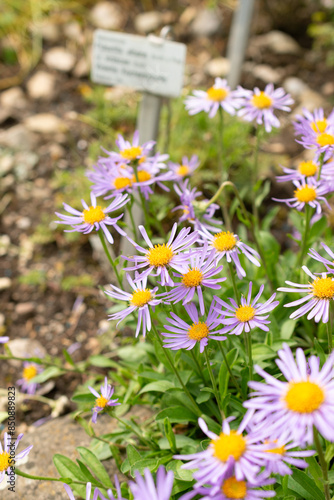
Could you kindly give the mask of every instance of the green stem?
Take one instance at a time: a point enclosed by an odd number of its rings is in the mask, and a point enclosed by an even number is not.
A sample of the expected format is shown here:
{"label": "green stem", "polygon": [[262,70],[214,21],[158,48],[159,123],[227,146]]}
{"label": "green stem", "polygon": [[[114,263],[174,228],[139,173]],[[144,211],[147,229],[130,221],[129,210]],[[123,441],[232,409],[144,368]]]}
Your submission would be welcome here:
{"label": "green stem", "polygon": [[226,172],[224,171],[223,156],[223,145],[224,123],[224,119],[223,110],[221,106],[219,106],[219,119],[218,140],[218,163],[221,170],[222,180],[223,183],[226,179]]}
{"label": "green stem", "polygon": [[210,377],[212,386],[217,403],[218,407],[224,418],[224,413],[221,407],[221,404],[219,395],[212,370],[210,363],[209,357],[207,352],[207,348],[208,347],[204,348],[204,353],[208,370]]}
{"label": "green stem", "polygon": [[156,336],[158,341],[163,349],[169,362],[170,367],[176,376],[180,383],[184,391],[188,397],[192,404],[194,410],[197,415],[200,416],[202,415],[202,412],[187,388],[183,382],[179,373],[175,366],[174,360],[173,360],[171,356],[168,348],[163,348],[163,343],[155,326],[153,322],[152,323],[152,328]]}
{"label": "green stem", "polygon": [[252,349],[252,345],[251,332],[247,332],[246,335],[247,341],[248,355],[249,373],[249,381],[251,381],[253,377],[253,368]]}
{"label": "green stem", "polygon": [[133,217],[132,209],[133,205],[133,196],[131,196],[131,200],[130,203],[127,204],[127,207],[131,223],[133,236],[133,237],[136,242],[137,235],[136,226]]}
{"label": "green stem", "polygon": [[321,154],[319,158],[319,169],[317,179],[319,182],[321,175],[321,173],[324,161],[325,152],[321,153]]}
{"label": "green stem", "polygon": [[190,353],[196,365],[198,372],[198,373],[202,380],[205,386],[206,382],[203,373],[202,369],[201,368],[197,359],[196,354],[195,354],[193,349],[190,349]]}
{"label": "green stem", "polygon": [[255,220],[255,224],[258,225],[259,220],[258,213],[258,209],[255,202],[256,200],[256,195],[255,186],[257,181],[258,173],[258,158],[260,139],[260,135],[261,127],[257,125],[256,132],[256,141],[254,153],[254,159],[252,171],[252,209]]}
{"label": "green stem", "polygon": [[331,309],[331,306],[329,306],[329,320],[327,323],[327,328],[328,346],[328,351],[330,355],[333,350],[333,342],[332,338],[333,326],[333,317]]}
{"label": "green stem", "polygon": [[301,249],[297,265],[298,268],[300,268],[303,262],[305,255],[307,246],[308,238],[308,234],[309,230],[312,211],[311,207],[307,204],[305,206],[305,228],[302,243]]}
{"label": "green stem", "polygon": [[119,417],[114,414],[116,413],[113,413],[110,415],[123,425],[129,430],[130,430],[137,436],[141,443],[142,443],[147,446],[151,449],[156,449],[156,446],[152,442],[148,440],[144,437],[132,426]]}
{"label": "green stem", "polygon": [[[139,194],[140,199],[144,215],[145,224],[145,228],[148,233],[150,234],[149,216],[146,207],[146,205],[144,197],[139,185],[138,184],[138,188],[137,190]],[[133,163],[133,167],[136,180],[137,183],[139,184],[138,170],[138,163],[139,162],[135,161]]]}
{"label": "green stem", "polygon": [[103,231],[100,229],[98,232],[104,251],[114,271],[119,285],[121,289],[123,289],[123,285],[122,280],[118,272],[117,267],[114,262],[107,247],[105,240]]}
{"label": "green stem", "polygon": [[83,371],[79,369],[69,369],[58,365],[53,363],[47,362],[41,359],[33,358],[23,358],[12,356],[0,355],[0,360],[16,360],[24,362],[30,362],[43,365],[45,366],[49,366],[56,367],[65,372],[76,373],[80,373],[82,375]]}
{"label": "green stem", "polygon": [[315,446],[318,453],[319,460],[323,475],[324,483],[324,487],[325,499],[327,500],[331,500],[331,496],[329,487],[328,476],[328,467],[322,448],[320,441],[318,432],[314,425],[313,429],[313,433]]}
{"label": "green stem", "polygon": [[228,370],[232,380],[237,390],[241,395],[242,393],[241,389],[233,373],[229,364],[221,341],[218,341],[218,345],[222,354],[223,358]]}
{"label": "green stem", "polygon": [[234,292],[237,303],[240,305],[240,296],[236,283],[235,278],[234,271],[233,267],[232,262],[228,262],[228,265],[231,279]]}
{"label": "green stem", "polygon": [[[82,485],[86,486],[87,483],[82,481],[76,481],[69,478],[57,478],[40,476],[36,476],[28,474],[24,472],[17,468],[16,467],[15,472],[16,474],[23,477],[36,480],[50,481],[55,482],[59,482],[69,484],[75,484]],[[103,487],[107,489],[108,487],[104,486]]]}

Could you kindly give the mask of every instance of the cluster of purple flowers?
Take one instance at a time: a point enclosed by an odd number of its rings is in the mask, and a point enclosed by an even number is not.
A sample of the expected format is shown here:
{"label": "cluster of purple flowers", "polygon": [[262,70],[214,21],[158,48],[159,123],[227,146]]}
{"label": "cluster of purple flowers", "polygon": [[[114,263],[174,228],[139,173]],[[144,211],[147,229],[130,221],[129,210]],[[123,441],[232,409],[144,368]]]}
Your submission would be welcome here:
{"label": "cluster of purple flowers", "polygon": [[322,211],[322,203],[329,209],[331,209],[325,196],[334,191],[333,172],[334,174],[334,164],[332,158],[334,150],[334,109],[326,118],[323,109],[317,109],[312,113],[304,108],[303,115],[297,115],[294,124],[295,132],[300,138],[295,140],[304,146],[304,148],[312,150],[314,154],[313,160],[300,161],[296,168],[289,168],[283,167],[284,175],[277,177],[278,182],[292,181],[295,188],[293,198],[283,199],[278,199],[274,198],[275,201],[286,203],[289,207],[293,207],[300,211],[308,206],[314,209],[316,215],[312,219],[311,224],[318,219]]}

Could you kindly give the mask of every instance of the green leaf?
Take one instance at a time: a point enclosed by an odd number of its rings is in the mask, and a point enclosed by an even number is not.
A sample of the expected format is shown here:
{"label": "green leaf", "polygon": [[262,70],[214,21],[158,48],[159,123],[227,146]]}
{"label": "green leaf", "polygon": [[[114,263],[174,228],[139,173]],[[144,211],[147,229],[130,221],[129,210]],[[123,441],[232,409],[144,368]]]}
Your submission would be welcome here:
{"label": "green leaf", "polygon": [[156,416],[156,420],[164,420],[167,416],[171,423],[178,423],[197,422],[198,418],[189,408],[180,406],[172,406],[159,412]]}
{"label": "green leaf", "polygon": [[88,403],[92,404],[95,402],[96,398],[92,393],[87,393],[83,394],[77,394],[72,397],[72,401],[80,403]]}
{"label": "green leaf", "polygon": [[[61,477],[68,478],[74,480],[86,482],[86,478],[80,467],[67,457],[60,454],[56,454],[53,458],[54,464]],[[83,497],[85,497],[85,491],[87,489],[83,486],[76,485],[76,491]]]}
{"label": "green leaf", "polygon": [[51,378],[64,374],[64,372],[62,369],[55,366],[51,366],[49,367],[48,367],[40,373],[35,376],[31,381],[33,383],[43,383],[50,379]]}
{"label": "green leaf", "polygon": [[158,467],[158,459],[149,458],[145,458],[136,462],[130,469],[130,473],[132,477],[136,477],[135,476],[134,472],[138,470],[138,471],[142,475],[146,467],[152,472],[155,472]]}
{"label": "green leaf", "polygon": [[[219,390],[222,400],[223,402],[225,398],[227,394],[227,393],[229,378],[229,372],[224,359],[223,361],[220,368],[218,380],[219,380]],[[237,348],[233,348],[226,356],[228,364],[229,364],[230,368],[233,366],[238,356],[238,350]]]}
{"label": "green leaf", "polygon": [[299,470],[295,469],[292,476],[289,477],[288,482],[288,487],[299,495],[305,500],[324,500],[324,495],[322,491],[316,486],[314,482],[306,473]]}
{"label": "green leaf", "polygon": [[176,453],[176,442],[175,437],[170,421],[168,417],[165,417],[164,422],[164,432],[167,439],[170,445],[170,450],[171,448],[172,453]]}
{"label": "green leaf", "polygon": [[105,468],[98,458],[91,451],[86,448],[82,447],[78,447],[77,450],[81,457],[83,462],[97,477],[105,487],[112,487],[113,485]]}
{"label": "green leaf", "polygon": [[153,392],[151,391],[161,392],[165,392],[170,389],[175,387],[173,383],[167,380],[160,380],[162,381],[158,381],[150,383],[143,387],[139,393],[140,394],[147,392]]}
{"label": "green leaf", "polygon": [[91,482],[92,484],[97,486],[99,487],[103,487],[103,486],[91,473],[84,463],[77,459],[77,462],[79,466],[87,481],[87,482]]}
{"label": "green leaf", "polygon": [[63,349],[62,352],[64,357],[68,363],[75,367],[76,366],[74,361],[73,359],[66,349]]}
{"label": "green leaf", "polygon": [[[192,447],[195,451],[198,445],[198,442],[187,436],[182,434],[175,434],[176,449],[181,449],[187,447]],[[169,450],[170,446],[169,442],[167,438],[161,438],[158,442],[158,444],[161,450]]]}
{"label": "green leaf", "polygon": [[174,473],[174,478],[180,480],[189,482],[193,481],[193,472],[189,470],[183,469],[181,467],[184,463],[180,460],[173,460],[167,464],[166,469],[167,471],[172,470]]}
{"label": "green leaf", "polygon": [[91,437],[95,435],[94,432],[93,427],[92,429],[91,425],[87,422],[88,421],[79,415],[78,414],[75,418],[75,421],[79,423],[82,426],[86,433],[87,434]]}
{"label": "green leaf", "polygon": [[126,448],[127,456],[130,466],[131,466],[135,463],[143,458],[133,445],[129,444]]}
{"label": "green leaf", "polygon": [[282,324],[280,333],[281,337],[281,338],[286,340],[290,339],[292,335],[297,324],[296,320],[290,319],[288,319]]}
{"label": "green leaf", "polygon": [[122,461],[121,456],[118,448],[114,445],[110,445],[110,450],[117,466],[118,469],[121,473]]}
{"label": "green leaf", "polygon": [[106,356],[99,355],[95,355],[89,357],[88,361],[90,365],[103,368],[111,367],[115,367],[116,362],[112,360],[105,357]]}

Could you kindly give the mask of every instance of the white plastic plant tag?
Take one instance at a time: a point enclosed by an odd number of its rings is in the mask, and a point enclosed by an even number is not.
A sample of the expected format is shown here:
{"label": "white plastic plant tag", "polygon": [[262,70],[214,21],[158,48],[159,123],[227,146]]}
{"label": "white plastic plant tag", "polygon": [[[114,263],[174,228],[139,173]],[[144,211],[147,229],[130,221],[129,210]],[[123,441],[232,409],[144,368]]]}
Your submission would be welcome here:
{"label": "white plastic plant tag", "polygon": [[135,88],[137,90],[168,97],[178,97],[182,90],[186,48],[184,44],[166,40],[152,35],[144,37],[98,29],[94,33],[92,63],[91,77],[94,82],[106,85],[122,85]]}

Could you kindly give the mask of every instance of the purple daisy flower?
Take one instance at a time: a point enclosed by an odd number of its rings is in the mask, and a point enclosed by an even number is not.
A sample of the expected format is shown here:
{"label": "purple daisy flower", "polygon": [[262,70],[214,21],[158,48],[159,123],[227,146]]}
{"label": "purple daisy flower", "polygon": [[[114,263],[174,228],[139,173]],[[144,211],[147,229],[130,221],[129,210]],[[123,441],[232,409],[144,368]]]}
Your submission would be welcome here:
{"label": "purple daisy flower", "polygon": [[160,172],[160,169],[153,163],[146,163],[139,167],[137,172],[138,180],[134,172],[132,178],[132,186],[140,190],[143,194],[146,200],[148,200],[150,195],[154,193],[153,192],[150,186],[156,184],[165,191],[169,191],[169,188],[162,183],[167,182],[173,180],[174,176],[171,171],[164,172]]}
{"label": "purple daisy flower", "polygon": [[147,331],[151,331],[151,326],[150,307],[154,308],[157,305],[163,300],[154,298],[158,288],[158,287],[151,289],[146,288],[147,282],[147,277],[145,277],[141,280],[134,283],[130,276],[127,273],[126,277],[133,290],[133,293],[129,293],[114,286],[115,285],[110,285],[114,291],[105,291],[106,294],[116,299],[128,302],[130,305],[125,309],[109,316],[109,320],[119,320],[118,324],[126,317],[134,311],[138,311],[138,320],[135,337],[137,337],[142,327],[142,335],[145,337]]}
{"label": "purple daisy flower", "polygon": [[40,384],[31,381],[35,376],[43,371],[43,368],[39,365],[35,363],[31,362],[27,362],[23,362],[23,367],[22,378],[16,381],[17,386],[20,387],[21,392],[29,394],[35,394],[37,389],[40,387]]}
{"label": "purple daisy flower", "polygon": [[113,162],[113,167],[108,166],[103,162],[99,161],[93,168],[95,169],[85,172],[88,179],[93,183],[92,190],[95,196],[103,196],[109,194],[111,191],[115,196],[115,193],[121,193],[125,191],[131,194],[132,190],[132,183],[133,169],[124,164],[118,164]]}
{"label": "purple daisy flower", "polygon": [[221,335],[222,329],[215,330],[220,324],[220,320],[217,320],[219,314],[215,310],[213,301],[210,308],[206,321],[199,321],[198,311],[194,303],[188,304],[184,306],[192,322],[192,326],[188,324],[174,313],[170,313],[173,320],[167,317],[166,320],[173,326],[165,325],[163,327],[169,331],[161,333],[167,339],[164,339],[164,347],[172,350],[185,349],[189,350],[194,348],[197,342],[199,342],[200,350],[201,354],[208,343],[208,339],[212,339],[220,341],[226,340],[226,337]]}
{"label": "purple daisy flower", "polygon": [[113,151],[109,152],[104,150],[110,157],[112,159],[120,162],[124,162],[139,161],[144,158],[145,159],[150,153],[156,142],[152,140],[140,145],[139,142],[139,132],[137,129],[134,133],[132,143],[130,141],[126,140],[119,133],[117,140],[115,141],[117,146],[119,149],[118,153]]}
{"label": "purple daisy flower", "polygon": [[[16,455],[16,450],[23,435],[22,433],[18,435],[15,443],[12,443],[12,439],[10,435],[5,432],[4,435],[4,444],[3,449],[0,441],[0,483],[2,482],[5,476],[5,473],[10,474],[12,466],[15,470],[15,465],[19,465],[19,461],[25,458],[29,453],[33,446],[31,445]],[[15,458],[15,463],[11,464],[11,459]],[[15,454],[13,457],[13,447],[15,450]]]}
{"label": "purple daisy flower", "polygon": [[202,192],[194,188],[191,189],[188,187],[189,179],[186,180],[178,185],[174,183],[174,189],[180,198],[181,204],[172,209],[172,211],[182,210],[183,213],[179,219],[179,222],[187,221],[193,225],[195,230],[205,230],[213,232],[219,231],[219,229],[211,224],[219,224],[219,221],[213,219],[214,214],[219,207],[220,206],[212,202],[208,207],[207,204],[208,200],[197,201],[198,197],[202,196]]}
{"label": "purple daisy flower", "polygon": [[293,288],[282,287],[278,288],[278,291],[285,292],[300,292],[307,293],[307,296],[292,302],[283,306],[286,307],[291,307],[303,304],[302,306],[291,314],[290,318],[295,319],[299,318],[308,313],[307,319],[313,319],[318,323],[321,319],[323,323],[327,323],[329,319],[329,311],[330,303],[334,298],[334,278],[328,277],[326,273],[322,273],[320,278],[313,274],[306,266],[302,266],[302,268],[307,275],[313,279],[313,283],[302,284],[286,281],[285,283],[293,287]]}
{"label": "purple daisy flower", "polygon": [[145,255],[142,256],[121,257],[136,264],[131,267],[127,267],[127,271],[137,271],[143,268],[148,267],[135,281],[146,277],[155,271],[155,276],[161,276],[161,286],[169,285],[172,286],[173,282],[169,274],[169,268],[173,268],[177,271],[182,273],[187,266],[187,262],[183,253],[180,253],[189,249],[198,239],[198,235],[197,231],[190,233],[191,228],[183,228],[174,240],[177,229],[177,222],[173,226],[169,240],[166,244],[153,245],[147,234],[146,229],[142,226],[138,227],[145,241],[149,247],[148,249],[143,248],[128,237],[129,241],[134,245],[137,251]]}
{"label": "purple daisy flower", "polygon": [[269,445],[258,442],[258,435],[254,435],[251,431],[246,434],[243,433],[253,417],[254,411],[248,411],[245,415],[237,430],[231,430],[229,424],[235,417],[229,417],[223,420],[222,431],[219,436],[209,430],[205,422],[202,418],[198,420],[200,428],[211,440],[207,449],[194,454],[173,456],[174,458],[184,460],[189,460],[189,463],[181,465],[185,469],[198,469],[193,475],[197,482],[194,487],[196,489],[206,484],[215,485],[219,482],[225,480],[233,474],[238,481],[245,480],[254,482],[256,477],[259,473],[261,467],[266,465],[270,460],[278,460],[277,454],[271,454],[265,453]]}
{"label": "purple daisy flower", "polygon": [[197,488],[192,491],[181,496],[179,500],[189,500],[199,493],[201,496],[201,500],[231,500],[235,499],[246,500],[263,500],[275,496],[275,491],[265,491],[261,489],[264,486],[270,485],[275,483],[275,479],[269,479],[262,474],[252,481],[237,480],[235,476],[231,475],[210,488],[202,487]]}
{"label": "purple daisy flower", "polygon": [[301,161],[296,169],[292,169],[284,167],[282,167],[285,175],[277,176],[276,178],[277,182],[283,182],[299,180],[305,183],[307,178],[312,177],[315,181],[317,175],[319,166],[316,161]]}
{"label": "purple daisy flower", "polygon": [[290,439],[302,445],[313,442],[313,425],[328,441],[334,441],[334,429],[333,425],[334,413],[334,387],[333,374],[334,352],[329,356],[321,370],[316,356],[310,356],[308,362],[310,369],[308,374],[306,359],[302,349],[298,348],[296,352],[296,362],[288,345],[284,342],[283,349],[278,351],[279,358],[275,362],[288,382],[283,382],[269,374],[256,365],[254,370],[265,379],[265,383],[250,381],[249,386],[255,391],[251,395],[251,399],[245,402],[244,407],[257,410],[256,420],[259,433],[264,432],[272,439],[279,438],[282,434],[282,429],[289,434]]}
{"label": "purple daisy flower", "polygon": [[204,240],[208,240],[209,244],[209,248],[215,249],[216,257],[218,263],[225,256],[228,263],[233,262],[236,267],[238,279],[241,279],[247,275],[241,264],[239,258],[239,254],[242,253],[255,265],[259,268],[261,265],[258,260],[260,256],[253,248],[240,241],[239,237],[229,231],[218,232],[218,233],[214,235],[203,229],[200,233]]}
{"label": "purple daisy flower", "polygon": [[331,258],[331,260],[321,256],[320,254],[313,249],[310,249],[308,255],[314,259],[324,264],[328,272],[333,273],[334,273],[334,253],[326,244],[322,242],[321,244],[324,249]]}
{"label": "purple daisy flower", "polygon": [[141,476],[138,471],[135,471],[136,482],[130,481],[129,486],[134,497],[134,500],[168,500],[170,499],[173,486],[174,474],[171,470],[166,473],[164,466],[160,466],[157,471],[156,478],[156,486],[151,473],[147,467],[144,471],[144,477]]}
{"label": "purple daisy flower", "polygon": [[192,96],[188,96],[185,101],[185,106],[189,113],[189,115],[193,115],[203,111],[209,114],[210,119],[214,117],[220,107],[230,115],[234,115],[237,109],[240,105],[242,101],[238,97],[237,91],[231,91],[226,79],[216,78],[213,86],[206,91],[200,90],[194,90]]}
{"label": "purple daisy flower", "polygon": [[324,160],[327,161],[332,155],[334,148],[334,112],[333,110],[327,119],[322,108],[315,110],[313,114],[307,110],[303,109],[304,116],[297,115],[294,125],[296,135],[301,135],[301,139],[297,141],[303,145],[306,149],[316,149],[316,157],[319,158],[320,154],[324,152]]}
{"label": "purple daisy flower", "polygon": [[173,275],[182,279],[180,283],[174,283],[174,287],[166,294],[163,295],[165,300],[177,303],[182,300],[183,305],[185,305],[193,300],[195,292],[197,292],[200,308],[201,315],[203,315],[205,311],[202,288],[208,288],[217,290],[222,287],[217,283],[220,283],[226,280],[226,278],[213,278],[213,276],[221,272],[224,266],[217,267],[216,259],[214,250],[208,252],[208,244],[206,243],[203,247],[199,248],[198,252],[189,254],[188,258],[189,262],[187,271],[181,274],[179,273],[173,273]]}
{"label": "purple daisy flower", "polygon": [[268,313],[274,309],[279,303],[279,301],[274,301],[276,294],[275,292],[265,303],[257,303],[264,289],[264,285],[261,285],[260,290],[251,303],[252,285],[250,281],[247,301],[245,297],[241,297],[241,305],[237,304],[234,299],[230,298],[229,299],[231,306],[217,296],[213,297],[224,309],[215,309],[224,317],[219,321],[224,325],[228,325],[223,328],[222,333],[226,333],[239,335],[244,331],[248,333],[251,329],[258,328],[266,332],[270,330],[266,325],[270,324],[270,321],[267,321]]}
{"label": "purple daisy flower", "polygon": [[270,133],[273,127],[278,128],[280,127],[280,122],[273,112],[277,109],[289,112],[291,110],[290,105],[294,104],[294,101],[289,94],[286,94],[283,88],[274,89],[274,85],[270,83],[266,85],[265,90],[261,91],[256,87],[253,91],[247,90],[239,86],[237,90],[237,96],[241,98],[241,105],[237,115],[240,116],[245,120],[250,122],[253,121],[260,125],[264,124],[265,130]]}
{"label": "purple daisy flower", "polygon": [[71,207],[67,204],[63,203],[65,210],[73,215],[70,216],[61,214],[56,212],[56,215],[62,219],[62,221],[54,221],[59,224],[66,224],[70,225],[74,228],[70,230],[65,230],[65,232],[73,232],[77,231],[86,234],[90,233],[94,228],[97,232],[101,228],[111,245],[114,241],[112,236],[106,227],[112,225],[121,235],[125,236],[125,232],[117,225],[117,221],[123,217],[124,214],[112,219],[108,214],[122,208],[129,200],[128,195],[116,195],[114,199],[110,205],[104,209],[100,206],[96,204],[96,196],[91,192],[91,201],[92,205],[89,207],[84,200],[81,200],[84,210],[81,212]]}
{"label": "purple daisy flower", "polygon": [[197,155],[193,155],[189,160],[187,156],[182,156],[182,163],[178,163],[170,162],[168,164],[169,169],[173,172],[175,180],[181,181],[186,177],[192,175],[193,173],[198,167],[200,163]]}
{"label": "purple daisy flower", "polygon": [[104,385],[101,386],[101,395],[92,387],[88,386],[88,388],[93,395],[97,398],[95,404],[95,405],[92,409],[93,414],[92,419],[92,423],[96,423],[98,413],[102,412],[107,406],[116,406],[122,403],[117,403],[118,399],[111,400],[111,398],[114,392],[114,388],[108,383],[107,377],[105,377]]}
{"label": "purple daisy flower", "polygon": [[303,458],[314,455],[314,450],[296,450],[301,444],[291,440],[288,436],[288,432],[283,432],[278,439],[265,441],[266,444],[272,445],[272,448],[268,449],[266,453],[273,453],[278,454],[280,460],[268,462],[265,472],[269,475],[272,474],[278,474],[282,476],[291,475],[293,471],[290,466],[292,465],[299,468],[307,468],[309,465]]}
{"label": "purple daisy flower", "polygon": [[[116,499],[113,494],[111,489],[108,489],[107,493],[108,495],[108,499],[106,499],[106,498],[97,487],[95,488],[93,498],[92,500],[98,500],[96,499],[105,500],[124,500],[122,496],[119,481],[116,475],[115,476],[115,482],[117,494],[117,495]],[[86,500],[90,500],[91,498],[91,493],[92,485],[89,481],[86,486]],[[63,485],[70,499],[71,500],[75,500],[75,498],[71,489],[69,486],[63,483]]]}
{"label": "purple daisy flower", "polygon": [[7,343],[9,341],[9,337],[7,336],[3,336],[1,337],[0,338],[0,343]]}
{"label": "purple daisy flower", "polygon": [[323,201],[330,210],[331,208],[326,199],[324,195],[328,193],[329,189],[327,185],[322,182],[317,181],[312,178],[308,178],[308,182],[295,180],[293,183],[297,189],[294,192],[294,197],[287,199],[282,199],[272,198],[274,201],[286,203],[290,208],[295,208],[300,212],[304,207],[306,203],[311,207],[316,209],[316,213],[320,215],[322,208],[320,201]]}

